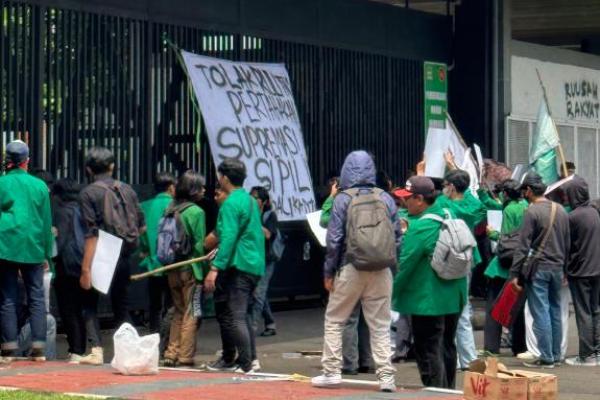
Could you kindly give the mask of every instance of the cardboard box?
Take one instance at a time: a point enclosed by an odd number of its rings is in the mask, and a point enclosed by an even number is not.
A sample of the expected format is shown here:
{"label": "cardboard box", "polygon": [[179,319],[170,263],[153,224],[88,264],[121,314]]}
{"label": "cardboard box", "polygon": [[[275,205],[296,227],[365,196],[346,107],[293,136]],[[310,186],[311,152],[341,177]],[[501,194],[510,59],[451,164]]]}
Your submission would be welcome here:
{"label": "cardboard box", "polygon": [[534,371],[515,370],[511,370],[511,372],[528,379],[528,400],[558,400],[558,379],[555,375],[542,373]]}
{"label": "cardboard box", "polygon": [[534,371],[525,371],[509,370],[494,358],[490,358],[486,361],[478,360],[471,363],[470,371],[465,374],[463,389],[464,393],[464,399],[469,400],[556,400],[558,395],[558,385],[556,376],[549,374],[545,374]]}

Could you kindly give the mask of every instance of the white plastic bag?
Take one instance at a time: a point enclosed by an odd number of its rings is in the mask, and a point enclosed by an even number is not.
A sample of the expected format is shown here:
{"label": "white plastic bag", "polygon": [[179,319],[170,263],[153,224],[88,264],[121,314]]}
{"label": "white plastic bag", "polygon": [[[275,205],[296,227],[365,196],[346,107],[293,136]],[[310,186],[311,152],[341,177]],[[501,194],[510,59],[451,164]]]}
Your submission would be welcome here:
{"label": "white plastic bag", "polygon": [[124,323],[115,333],[113,337],[114,341],[114,357],[110,365],[124,375],[143,375],[158,374],[159,352],[159,346],[160,338],[158,333],[140,337],[135,329],[130,323]]}

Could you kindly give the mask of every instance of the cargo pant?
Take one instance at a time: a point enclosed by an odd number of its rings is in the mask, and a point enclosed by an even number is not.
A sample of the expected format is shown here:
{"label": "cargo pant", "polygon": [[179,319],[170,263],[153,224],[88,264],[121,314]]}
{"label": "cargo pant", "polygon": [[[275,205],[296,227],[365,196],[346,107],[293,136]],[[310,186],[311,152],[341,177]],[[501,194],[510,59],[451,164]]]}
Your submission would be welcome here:
{"label": "cargo pant", "polygon": [[330,295],[325,317],[324,340],[322,363],[324,374],[339,374],[342,367],[342,338],[345,325],[355,308],[356,304],[361,303],[365,319],[369,327],[372,356],[376,369],[377,376],[380,381],[393,381],[395,369],[391,363],[390,329],[391,315],[392,274],[388,268],[377,271],[358,271],[350,264],[343,267],[336,277],[334,283],[334,290]]}
{"label": "cargo pant", "polygon": [[174,313],[171,324],[168,347],[165,353],[165,358],[176,361],[183,364],[193,364],[194,360],[195,346],[195,340],[197,321],[190,309],[195,285],[197,285],[192,270],[184,270],[168,273],[168,281],[174,308]]}

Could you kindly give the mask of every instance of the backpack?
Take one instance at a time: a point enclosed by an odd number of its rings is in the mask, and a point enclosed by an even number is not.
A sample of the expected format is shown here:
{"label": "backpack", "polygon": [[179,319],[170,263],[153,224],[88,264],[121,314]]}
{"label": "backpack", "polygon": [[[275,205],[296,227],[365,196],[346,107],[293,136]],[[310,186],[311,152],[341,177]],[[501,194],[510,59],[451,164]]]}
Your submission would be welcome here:
{"label": "backpack", "polygon": [[[275,239],[271,241],[271,244],[269,250],[271,259],[274,261],[281,261],[283,253],[285,249],[285,240],[281,233],[278,227],[276,230]],[[267,210],[263,215],[263,226],[274,211],[272,210]]]}
{"label": "backpack", "polygon": [[79,277],[81,273],[81,266],[83,258],[85,239],[85,233],[83,220],[81,214],[80,208],[78,204],[68,204],[63,207],[70,210],[71,220],[71,231],[59,233],[66,236],[66,238],[60,240],[61,247],[58,249],[66,274],[75,277]]}
{"label": "backpack", "polygon": [[193,246],[192,242],[181,220],[181,214],[194,203],[186,202],[176,206],[170,207],[165,211],[165,215],[160,219],[159,224],[157,240],[156,255],[159,262],[164,265],[171,264],[183,260],[191,254]]}
{"label": "backpack", "polygon": [[446,280],[450,280],[459,279],[467,276],[470,271],[473,261],[473,250],[477,245],[476,241],[471,231],[467,225],[463,220],[452,218],[448,210],[445,209],[446,218],[445,219],[437,215],[431,214],[424,215],[421,219],[430,219],[441,223],[440,233],[431,260],[432,269],[436,272],[439,278]]}
{"label": "backpack", "polygon": [[390,217],[390,212],[386,204],[382,201],[381,196],[383,190],[376,188],[363,189],[354,188],[342,191],[352,198],[347,211],[346,236],[346,261],[352,264],[357,270],[370,271],[382,270],[396,264],[396,253],[395,232]]}
{"label": "backpack", "polygon": [[124,190],[121,182],[116,181],[111,185],[102,181],[98,181],[93,184],[105,189],[103,208],[104,228],[107,232],[112,234],[122,239],[128,245],[132,247],[136,247],[140,236],[139,223],[139,217],[135,202],[138,201],[128,191]]}

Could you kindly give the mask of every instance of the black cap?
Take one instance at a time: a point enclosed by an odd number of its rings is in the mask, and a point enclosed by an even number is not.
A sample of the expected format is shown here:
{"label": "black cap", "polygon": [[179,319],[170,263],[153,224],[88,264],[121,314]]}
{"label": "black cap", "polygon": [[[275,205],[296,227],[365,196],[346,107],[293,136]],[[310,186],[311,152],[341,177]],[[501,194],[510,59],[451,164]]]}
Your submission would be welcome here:
{"label": "black cap", "polygon": [[393,194],[398,197],[401,198],[409,197],[413,195],[425,195],[423,196],[433,195],[435,188],[433,181],[429,177],[421,176],[412,176],[407,182],[405,188],[401,189],[397,189]]}

